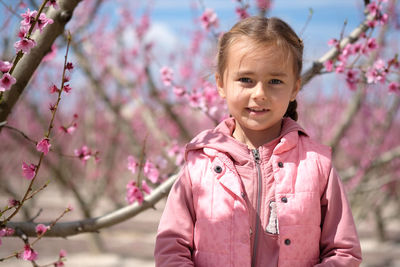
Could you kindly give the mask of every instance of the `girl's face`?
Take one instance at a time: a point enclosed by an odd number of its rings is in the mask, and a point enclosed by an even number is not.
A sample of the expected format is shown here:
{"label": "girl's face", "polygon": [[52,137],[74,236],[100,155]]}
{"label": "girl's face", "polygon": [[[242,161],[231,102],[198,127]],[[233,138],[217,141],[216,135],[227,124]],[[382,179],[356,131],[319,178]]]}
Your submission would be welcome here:
{"label": "girl's face", "polygon": [[220,96],[226,99],[229,111],[236,121],[236,127],[234,133],[234,137],[238,138],[247,143],[247,139],[255,139],[251,144],[257,143],[261,145],[279,136],[281,128],[281,121],[286,111],[290,101],[294,100],[300,88],[300,81],[294,73],[292,56],[288,56],[284,50],[274,45],[257,45],[251,40],[246,38],[242,38],[233,43],[229,48],[225,70],[222,77],[217,73],[216,77],[218,89]]}

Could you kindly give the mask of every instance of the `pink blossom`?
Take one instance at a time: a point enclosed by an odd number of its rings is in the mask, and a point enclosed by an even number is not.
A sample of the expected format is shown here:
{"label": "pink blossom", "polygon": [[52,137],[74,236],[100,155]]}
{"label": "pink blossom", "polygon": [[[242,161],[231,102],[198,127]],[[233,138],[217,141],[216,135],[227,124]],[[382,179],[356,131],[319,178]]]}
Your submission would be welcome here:
{"label": "pink blossom", "polygon": [[0,80],[0,92],[2,92],[10,90],[11,86],[16,83],[16,79],[9,74],[10,73],[5,73]]}
{"label": "pink blossom", "polygon": [[143,168],[143,172],[152,183],[157,183],[157,182],[159,178],[159,172],[157,168],[155,167],[153,163],[148,160],[147,159]]}
{"label": "pink blossom", "polygon": [[218,18],[216,14],[213,9],[208,8],[207,7],[202,15],[201,14],[200,20],[202,25],[204,29],[208,30],[212,27],[218,27],[219,21],[218,23]]}
{"label": "pink blossom", "polygon": [[64,261],[59,260],[53,264],[55,265],[53,266],[57,267],[61,267],[65,266],[63,262]]}
{"label": "pink blossom", "polygon": [[389,88],[389,92],[398,93],[399,95],[400,91],[400,84],[396,82],[391,82],[388,87]]}
{"label": "pink blossom", "polygon": [[54,21],[51,19],[46,17],[45,13],[41,13],[35,26],[35,30],[36,28],[40,28],[39,29],[41,33],[42,31],[48,24],[52,24]]}
{"label": "pink blossom", "polygon": [[20,204],[21,203],[17,200],[13,198],[11,198],[10,200],[9,198],[8,205],[10,207],[14,207]]}
{"label": "pink blossom", "polygon": [[348,85],[351,90],[355,90],[358,82],[359,81],[358,76],[358,71],[356,70],[351,69],[347,72],[346,77],[346,81]]}
{"label": "pink blossom", "polygon": [[329,72],[331,72],[333,69],[333,60],[328,60],[324,62],[325,69]]}
{"label": "pink blossom", "polygon": [[75,131],[77,127],[77,123],[73,123],[73,124],[67,127],[63,126],[60,126],[59,130],[64,133],[73,134]]}
{"label": "pink blossom", "polygon": [[18,36],[20,39],[24,39],[26,36],[28,32],[30,27],[29,25],[24,25],[22,23],[19,29]]}
{"label": "pink blossom", "polygon": [[376,83],[383,80],[383,76],[379,72],[378,70],[372,67],[368,69],[366,73],[367,83]]}
{"label": "pink blossom", "polygon": [[373,2],[369,3],[366,8],[367,8],[368,12],[373,16],[376,16],[377,14],[380,10],[380,8],[374,0]]}
{"label": "pink blossom", "polygon": [[24,175],[26,179],[31,180],[33,179],[36,173],[36,170],[37,166],[33,164],[31,164],[29,165],[24,162],[22,163],[23,175]]}
{"label": "pink blossom", "polygon": [[270,0],[257,0],[256,3],[258,8],[264,10],[266,10],[270,8],[271,2]]}
{"label": "pink blossom", "polygon": [[128,158],[127,168],[134,174],[135,174],[138,166],[139,165],[134,157],[135,156],[129,155]]}
{"label": "pink blossom", "polygon": [[90,149],[85,145],[80,148],[81,149],[76,149],[74,150],[74,154],[84,163],[88,160],[89,160],[92,154]]}
{"label": "pink blossom", "polygon": [[369,40],[368,38],[367,45],[367,49],[370,51],[374,50],[378,48],[378,45],[375,38],[370,38]]}
{"label": "pink blossom", "polygon": [[12,228],[4,227],[6,228],[1,228],[0,231],[0,237],[8,236],[12,236],[14,234],[15,230]]}
{"label": "pink blossom", "polygon": [[185,88],[176,86],[174,86],[173,89],[174,94],[178,97],[180,97],[184,96],[186,92]]}
{"label": "pink blossom", "polygon": [[59,90],[56,85],[53,84],[49,89],[50,93],[51,94],[60,92],[59,91]]}
{"label": "pink blossom", "polygon": [[44,153],[44,155],[47,155],[50,149],[51,145],[48,138],[44,138],[37,144],[36,148],[37,150]]}
{"label": "pink blossom", "polygon": [[63,249],[61,249],[59,253],[59,257],[61,258],[65,258],[67,256],[67,252]]}
{"label": "pink blossom", "polygon": [[25,38],[21,39],[23,40],[17,41],[14,45],[16,52],[22,51],[24,53],[28,54],[33,47],[36,46],[36,42],[33,40]]}
{"label": "pink blossom", "polygon": [[43,235],[49,228],[49,226],[45,226],[44,224],[38,224],[35,229],[35,230],[38,236],[39,235]]}
{"label": "pink blossom", "polygon": [[380,71],[384,71],[385,70],[385,66],[386,64],[383,60],[379,58],[380,59],[376,60],[373,66],[374,66],[374,68]]}
{"label": "pink blossom", "polygon": [[53,6],[54,9],[58,9],[59,7],[57,3],[57,0],[49,0],[46,5],[47,6]]}
{"label": "pink blossom", "polygon": [[353,49],[352,53],[355,54],[357,54],[361,52],[362,50],[362,44],[358,43],[356,44],[354,44],[352,48],[353,48]]}
{"label": "pink blossom", "polygon": [[38,11],[34,10],[31,12],[29,8],[28,8],[26,12],[20,15],[24,18],[23,19],[21,22],[21,25],[28,25],[28,26],[32,25],[34,21]]}
{"label": "pink blossom", "polygon": [[146,194],[150,194],[152,190],[149,186],[148,186],[146,181],[142,181],[142,189]]}
{"label": "pink blossom", "polygon": [[38,255],[37,252],[36,252],[30,247],[31,246],[27,244],[27,245],[24,246],[24,251],[22,255],[22,258],[25,260],[32,261],[36,260]]}
{"label": "pink blossom", "polygon": [[247,12],[247,7],[236,7],[235,11],[237,15],[238,15],[240,19],[244,19],[250,16],[249,15]]}
{"label": "pink blossom", "polygon": [[74,67],[72,62],[67,62],[66,67],[67,70],[72,71]]}
{"label": "pink blossom", "polygon": [[193,93],[189,95],[189,103],[192,107],[196,108],[200,106],[201,104],[201,98],[202,98],[200,93],[196,92],[193,92]]}
{"label": "pink blossom", "polygon": [[63,90],[67,93],[69,93],[72,89],[69,84],[65,84],[63,88]]}
{"label": "pink blossom", "polygon": [[7,61],[1,61],[0,59],[0,71],[4,73],[9,71],[11,69],[12,65],[13,64]]}
{"label": "pink blossom", "polygon": [[165,86],[170,86],[172,84],[173,74],[173,70],[168,67],[165,66],[160,69],[160,70],[162,81]]}
{"label": "pink blossom", "polygon": [[344,62],[339,62],[336,67],[335,72],[338,73],[343,73],[345,69],[345,67],[346,67]]}
{"label": "pink blossom", "polygon": [[328,42],[328,45],[331,46],[335,46],[336,47],[339,43],[337,39],[333,38],[334,39],[330,39]]}
{"label": "pink blossom", "polygon": [[137,187],[135,182],[133,181],[127,184],[127,190],[126,199],[130,205],[136,201],[138,201],[139,204],[143,204],[142,203],[144,199],[142,191]]}

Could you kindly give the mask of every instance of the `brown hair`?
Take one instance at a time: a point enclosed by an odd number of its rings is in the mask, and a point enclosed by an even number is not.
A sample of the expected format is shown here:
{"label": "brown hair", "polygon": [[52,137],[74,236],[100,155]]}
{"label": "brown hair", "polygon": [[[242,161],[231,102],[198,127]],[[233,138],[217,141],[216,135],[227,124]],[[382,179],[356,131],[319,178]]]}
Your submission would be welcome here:
{"label": "brown hair", "polygon": [[[223,77],[227,62],[228,48],[236,41],[241,38],[246,37],[251,39],[258,45],[274,44],[289,52],[288,54],[293,60],[293,66],[295,75],[300,78],[302,68],[303,46],[303,42],[296,34],[292,28],[284,21],[276,17],[268,18],[257,16],[253,16],[240,21],[233,26],[231,30],[223,34],[219,41],[217,57],[217,72]],[[284,117],[289,117],[295,120],[298,120],[297,107],[297,101],[295,100],[290,103]]]}

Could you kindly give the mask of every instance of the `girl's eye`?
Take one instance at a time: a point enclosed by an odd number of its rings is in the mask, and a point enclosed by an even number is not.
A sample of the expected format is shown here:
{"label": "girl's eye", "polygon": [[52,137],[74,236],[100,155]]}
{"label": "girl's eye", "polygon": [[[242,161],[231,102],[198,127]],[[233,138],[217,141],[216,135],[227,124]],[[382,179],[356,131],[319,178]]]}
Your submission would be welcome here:
{"label": "girl's eye", "polygon": [[252,82],[251,78],[243,77],[245,78],[239,78],[238,80],[242,83],[252,83]]}
{"label": "girl's eye", "polygon": [[279,84],[284,83],[280,80],[276,79],[274,79],[270,80],[270,83],[273,84]]}

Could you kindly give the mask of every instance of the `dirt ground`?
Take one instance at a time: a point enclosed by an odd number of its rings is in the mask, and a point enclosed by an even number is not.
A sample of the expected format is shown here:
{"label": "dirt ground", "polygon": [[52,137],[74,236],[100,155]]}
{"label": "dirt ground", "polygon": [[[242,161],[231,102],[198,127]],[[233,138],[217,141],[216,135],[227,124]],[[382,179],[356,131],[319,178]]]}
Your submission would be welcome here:
{"label": "dirt ground", "polygon": [[[70,237],[68,239],[56,238],[46,238],[40,241],[35,247],[39,254],[38,264],[43,265],[53,262],[57,259],[60,249],[65,249],[67,252],[67,260],[64,266],[79,267],[126,267],[130,266],[147,267],[154,266],[153,256],[153,252],[155,240],[155,235],[158,223],[165,202],[164,200],[156,205],[156,210],[149,210],[125,222],[107,229],[102,230],[100,234],[86,234]],[[373,223],[364,222],[357,225],[361,240],[364,260],[361,267],[400,267],[400,221],[389,226],[389,241],[382,243],[377,241]],[[40,198],[38,201],[42,206],[44,211],[42,216],[44,220],[52,214],[58,214],[66,202],[65,198],[56,198],[49,196]],[[3,239],[3,244],[0,248],[0,257],[4,257],[14,250],[11,249],[18,249],[22,247],[22,241],[15,238]],[[15,267],[32,266],[29,262],[13,259],[0,263],[0,266],[9,267]],[[101,243],[103,247],[103,253],[96,248],[95,243]],[[73,220],[75,216],[73,214],[66,216],[65,221]],[[1,204],[5,198],[0,197]],[[107,208],[105,204],[101,211]]]}

